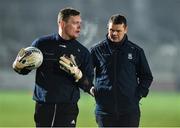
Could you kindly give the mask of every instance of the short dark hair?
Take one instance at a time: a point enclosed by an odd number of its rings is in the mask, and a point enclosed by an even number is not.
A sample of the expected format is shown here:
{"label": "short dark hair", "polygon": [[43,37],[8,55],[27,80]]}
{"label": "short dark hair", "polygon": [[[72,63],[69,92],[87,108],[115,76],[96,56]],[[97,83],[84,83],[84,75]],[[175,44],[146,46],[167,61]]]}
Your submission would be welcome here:
{"label": "short dark hair", "polygon": [[60,20],[66,21],[67,22],[70,16],[75,16],[80,15],[80,12],[79,11],[74,9],[70,7],[66,7],[68,8],[65,8],[61,10],[60,11],[58,15],[57,23],[58,21],[58,24]]}
{"label": "short dark hair", "polygon": [[125,24],[123,25],[127,26],[127,21],[125,17],[125,16],[118,14],[114,14],[116,15],[112,15],[110,18],[108,23],[119,24]]}

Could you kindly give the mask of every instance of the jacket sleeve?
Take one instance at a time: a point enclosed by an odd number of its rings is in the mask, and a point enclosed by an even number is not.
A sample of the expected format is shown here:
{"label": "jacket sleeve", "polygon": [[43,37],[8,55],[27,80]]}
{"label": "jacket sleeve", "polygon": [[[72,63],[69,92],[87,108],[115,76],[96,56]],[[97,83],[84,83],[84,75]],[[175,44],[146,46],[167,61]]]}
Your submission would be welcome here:
{"label": "jacket sleeve", "polygon": [[144,52],[142,48],[139,55],[139,60],[137,66],[137,71],[138,85],[139,85],[137,89],[138,93],[140,97],[146,97],[149,91],[149,88],[153,80],[153,77],[148,63]]}
{"label": "jacket sleeve", "polygon": [[95,51],[92,47],[90,50],[90,53],[91,55],[93,68],[97,68],[94,66],[97,65],[97,61]]}
{"label": "jacket sleeve", "polygon": [[89,52],[87,52],[84,58],[82,58],[84,62],[82,66],[81,65],[82,74],[83,72],[83,77],[79,80],[78,84],[80,88],[86,92],[90,93],[90,90],[93,85],[93,75],[92,60]]}
{"label": "jacket sleeve", "polygon": [[92,81],[89,80],[87,76],[84,75],[78,82],[77,84],[79,85],[79,86],[83,91],[88,93],[91,94],[90,91],[90,90],[92,87],[93,86],[94,86],[92,82]]}

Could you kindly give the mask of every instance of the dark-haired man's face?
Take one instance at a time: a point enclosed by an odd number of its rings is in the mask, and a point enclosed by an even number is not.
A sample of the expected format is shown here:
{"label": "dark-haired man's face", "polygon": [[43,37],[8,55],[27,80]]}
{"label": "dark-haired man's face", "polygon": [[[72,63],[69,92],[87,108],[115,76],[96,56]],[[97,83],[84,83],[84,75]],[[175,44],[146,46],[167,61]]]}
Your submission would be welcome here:
{"label": "dark-haired man's face", "polygon": [[127,32],[127,26],[126,26],[123,24],[117,24],[109,23],[108,26],[108,38],[113,42],[120,42],[123,38],[124,36]]}

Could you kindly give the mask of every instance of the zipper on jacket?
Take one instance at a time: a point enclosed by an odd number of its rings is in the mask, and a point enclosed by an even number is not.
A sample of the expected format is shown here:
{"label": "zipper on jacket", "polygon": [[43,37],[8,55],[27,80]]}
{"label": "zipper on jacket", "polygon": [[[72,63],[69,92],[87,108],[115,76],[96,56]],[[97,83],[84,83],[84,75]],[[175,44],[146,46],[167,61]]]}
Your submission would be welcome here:
{"label": "zipper on jacket", "polygon": [[115,109],[114,107],[115,111],[115,115],[118,119],[119,115],[118,110],[118,106],[117,91],[117,74],[118,76],[117,71],[117,52],[116,50],[113,54],[113,85],[112,85],[114,96],[113,94],[115,103]]}

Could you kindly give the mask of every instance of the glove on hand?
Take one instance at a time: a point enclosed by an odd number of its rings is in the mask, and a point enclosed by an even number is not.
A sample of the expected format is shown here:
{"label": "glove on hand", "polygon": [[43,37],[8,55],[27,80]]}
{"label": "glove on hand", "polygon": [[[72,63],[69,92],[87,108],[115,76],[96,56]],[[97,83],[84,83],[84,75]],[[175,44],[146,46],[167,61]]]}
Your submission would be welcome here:
{"label": "glove on hand", "polygon": [[15,60],[16,61],[14,61],[12,66],[15,71],[20,73],[22,69],[26,69],[24,68],[31,70],[31,67],[35,65],[32,65],[31,62],[32,58],[33,60],[32,56],[27,55],[30,54],[24,50],[26,49],[24,48],[22,48],[19,52]]}
{"label": "glove on hand", "polygon": [[78,67],[75,60],[75,58],[71,53],[70,58],[66,56],[64,56],[60,57],[59,64],[60,62],[60,69],[61,69],[73,76],[75,78],[75,82],[76,82],[80,81],[78,80],[81,79],[83,75],[81,71]]}

